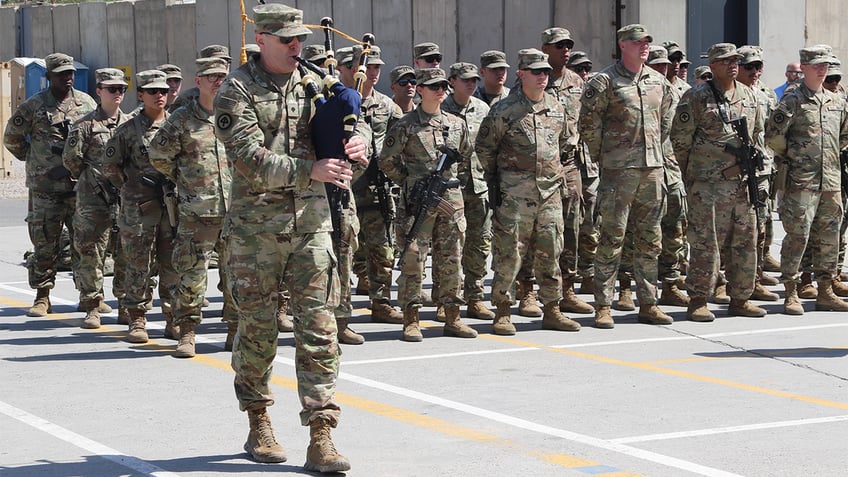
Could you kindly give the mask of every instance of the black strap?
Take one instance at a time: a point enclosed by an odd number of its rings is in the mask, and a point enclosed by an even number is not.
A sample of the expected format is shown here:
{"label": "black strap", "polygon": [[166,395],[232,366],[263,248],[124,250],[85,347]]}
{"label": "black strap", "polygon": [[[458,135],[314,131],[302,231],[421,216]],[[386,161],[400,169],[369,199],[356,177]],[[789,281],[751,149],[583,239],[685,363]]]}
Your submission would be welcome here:
{"label": "black strap", "polygon": [[730,116],[726,104],[728,101],[722,92],[720,93],[714,83],[713,79],[706,81],[712,92],[718,107],[720,116],[723,122],[726,124],[730,122]]}

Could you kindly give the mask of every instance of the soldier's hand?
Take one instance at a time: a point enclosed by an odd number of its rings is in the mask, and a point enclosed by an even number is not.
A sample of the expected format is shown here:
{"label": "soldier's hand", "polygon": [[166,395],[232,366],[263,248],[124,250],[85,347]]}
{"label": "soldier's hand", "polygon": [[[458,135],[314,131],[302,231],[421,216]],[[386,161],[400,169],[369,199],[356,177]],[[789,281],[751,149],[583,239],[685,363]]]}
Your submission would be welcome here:
{"label": "soldier's hand", "polygon": [[311,179],[332,184],[338,187],[345,189],[349,189],[349,182],[352,178],[352,170],[349,163],[342,159],[322,159],[314,162],[310,175]]}
{"label": "soldier's hand", "polygon": [[365,142],[361,137],[355,136],[345,143],[344,152],[351,161],[359,162],[367,166],[368,162],[367,149]]}

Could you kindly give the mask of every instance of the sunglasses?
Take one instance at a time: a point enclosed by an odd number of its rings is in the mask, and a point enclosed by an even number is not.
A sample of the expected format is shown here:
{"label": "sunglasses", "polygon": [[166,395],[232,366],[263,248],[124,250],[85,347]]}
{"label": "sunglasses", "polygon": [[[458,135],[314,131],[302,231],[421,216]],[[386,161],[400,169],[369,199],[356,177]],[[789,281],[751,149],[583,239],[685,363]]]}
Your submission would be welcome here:
{"label": "sunglasses", "polygon": [[431,55],[422,57],[422,60],[428,63],[432,63],[441,62],[443,58],[441,54],[433,54],[435,55]]}
{"label": "sunglasses", "polygon": [[435,83],[437,84],[433,84],[425,85],[428,89],[432,91],[447,90],[448,88],[448,84],[446,83]]}
{"label": "sunglasses", "polygon": [[406,78],[402,79],[398,79],[397,84],[404,87],[410,85],[414,86],[417,84],[417,80],[414,78]]}
{"label": "sunglasses", "polygon": [[830,75],[825,78],[825,82],[830,83],[838,83],[842,80],[840,75]]}
{"label": "sunglasses", "polygon": [[743,65],[744,69],[749,71],[754,70],[762,70],[763,68],[763,64],[758,62],[752,62],[754,63],[750,63]]}
{"label": "sunglasses", "polygon": [[221,81],[223,81],[226,77],[226,75],[221,73],[217,73],[219,74],[212,74],[203,76],[205,77],[207,81],[211,83],[215,83]]}
{"label": "sunglasses", "polygon": [[261,34],[265,35],[274,36],[279,39],[280,43],[285,44],[289,44],[295,39],[297,39],[299,43],[303,43],[307,39],[307,35],[303,34],[295,36],[288,37],[284,36],[277,36],[272,33],[268,32],[262,32]]}
{"label": "sunglasses", "polygon": [[803,71],[790,71],[792,70],[788,71],[785,73],[797,76],[803,75]]}
{"label": "sunglasses", "polygon": [[167,88],[145,88],[147,89],[143,89],[143,91],[151,95],[166,95],[171,91]]}
{"label": "sunglasses", "polygon": [[554,44],[557,49],[572,49],[573,45],[574,45],[573,41],[569,40],[560,40]]}
{"label": "sunglasses", "polygon": [[713,75],[708,73],[704,74],[702,74],[699,78],[702,80],[709,80],[713,78]]}
{"label": "sunglasses", "polygon": [[588,73],[592,70],[592,66],[590,65],[586,65],[588,66],[577,66],[573,67],[573,70],[577,72],[584,72]]}
{"label": "sunglasses", "polygon": [[104,86],[101,88],[112,94],[118,94],[118,93],[122,94],[126,92],[127,88],[126,86]]}
{"label": "sunglasses", "polygon": [[526,69],[523,71],[529,71],[532,75],[537,76],[544,75],[546,76],[550,74],[551,70],[547,69]]}

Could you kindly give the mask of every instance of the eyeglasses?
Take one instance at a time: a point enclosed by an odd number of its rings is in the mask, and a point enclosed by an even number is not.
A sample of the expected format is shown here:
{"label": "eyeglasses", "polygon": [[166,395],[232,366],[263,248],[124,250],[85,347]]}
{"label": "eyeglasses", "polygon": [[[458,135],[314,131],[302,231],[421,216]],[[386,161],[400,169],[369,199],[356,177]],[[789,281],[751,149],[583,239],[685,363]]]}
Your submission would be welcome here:
{"label": "eyeglasses", "polygon": [[727,66],[733,65],[737,65],[739,64],[739,60],[735,58],[727,58],[729,59],[725,59],[717,60],[716,63]]}
{"label": "eyeglasses", "polygon": [[414,78],[406,78],[402,79],[398,79],[397,84],[404,87],[410,85],[414,86],[417,84],[417,80]]}
{"label": "eyeglasses", "polygon": [[840,75],[830,75],[825,78],[825,82],[830,83],[838,83],[842,80]]}
{"label": "eyeglasses", "polygon": [[557,42],[554,44],[557,49],[572,49],[574,42],[566,39],[567,40],[561,40]]}
{"label": "eyeglasses", "polygon": [[668,58],[672,63],[679,63],[683,61],[683,57],[679,55],[675,55]]}
{"label": "eyeglasses", "polygon": [[215,74],[205,75],[204,77],[207,81],[211,83],[215,83],[221,81],[222,81],[226,78],[226,74],[218,73],[219,74]]}
{"label": "eyeglasses", "polygon": [[168,78],[167,80],[166,78],[166,83],[170,84],[173,83],[178,84],[182,82],[182,79],[180,78]]}
{"label": "eyeglasses", "polygon": [[699,77],[700,79],[705,81],[707,80],[711,80],[713,77],[713,75],[709,73],[704,73],[706,74],[703,74]]}
{"label": "eyeglasses", "polygon": [[587,73],[592,71],[592,66],[591,65],[587,65],[583,66],[584,65],[577,65],[579,66],[574,66],[572,69],[576,72],[583,72]]}
{"label": "eyeglasses", "polygon": [[432,54],[434,55],[430,55],[422,57],[422,61],[429,63],[434,63],[441,62],[443,58],[441,54]]}
{"label": "eyeglasses", "polygon": [[297,39],[299,43],[303,43],[307,39],[307,35],[305,34],[298,35],[289,37],[285,36],[277,36],[270,32],[263,32],[260,34],[266,35],[273,36],[279,39],[280,43],[287,45],[291,43],[295,39]]}
{"label": "eyeglasses", "polygon": [[433,84],[425,85],[428,89],[432,91],[447,90],[448,88],[448,84],[446,83],[435,83],[437,84]]}
{"label": "eyeglasses", "polygon": [[546,76],[550,74],[551,70],[547,69],[526,69],[523,71],[528,71],[533,75],[535,76],[546,75]]}
{"label": "eyeglasses", "polygon": [[146,88],[142,90],[151,95],[166,95],[171,91],[167,88]]}
{"label": "eyeglasses", "polygon": [[757,62],[754,62],[743,65],[744,69],[749,71],[754,70],[762,70],[763,68],[763,63]]}
{"label": "eyeglasses", "polygon": [[789,70],[790,71],[786,71],[786,74],[794,75],[795,76],[799,76],[803,75],[803,71],[799,71]]}
{"label": "eyeglasses", "polygon": [[112,94],[118,94],[118,93],[122,94],[126,92],[127,88],[126,86],[104,86],[101,88]]}

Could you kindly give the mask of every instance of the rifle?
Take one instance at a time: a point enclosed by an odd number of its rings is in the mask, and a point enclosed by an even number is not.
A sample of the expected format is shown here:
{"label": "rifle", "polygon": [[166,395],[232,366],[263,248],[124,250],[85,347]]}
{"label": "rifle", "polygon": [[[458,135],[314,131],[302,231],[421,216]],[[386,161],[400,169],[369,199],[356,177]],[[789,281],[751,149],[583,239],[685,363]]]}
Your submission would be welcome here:
{"label": "rifle", "polygon": [[728,144],[724,146],[725,150],[737,156],[738,164],[722,171],[723,176],[727,179],[740,176],[746,176],[746,181],[750,203],[755,209],[765,207],[764,199],[760,197],[756,172],[764,170],[764,155],[753,143],[749,134],[746,116],[733,119],[727,121],[733,128],[741,142],[741,146],[737,148]]}
{"label": "rifle", "polygon": [[[372,155],[365,173],[368,183],[367,187],[376,198],[379,209],[384,223],[386,240],[388,244],[393,245],[392,224],[396,217],[396,210],[394,198],[399,195],[399,189],[385,174],[378,166],[378,156],[375,137],[372,133],[371,141]],[[365,117],[366,123],[371,124],[372,116],[369,115]]]}
{"label": "rifle", "polygon": [[[457,179],[446,179],[442,176],[442,172],[450,167],[453,163],[458,162],[459,156],[457,151],[449,149],[446,144],[440,147],[442,154],[435,170],[428,176],[420,179],[414,183],[407,197],[407,204],[413,206],[415,218],[411,227],[405,237],[405,243],[398,262],[398,267],[402,266],[405,255],[412,241],[416,240],[424,221],[432,208],[436,208],[448,215],[456,212],[453,206],[442,197],[448,189],[459,187],[461,182]],[[443,137],[447,139],[448,127],[443,125]]]}

